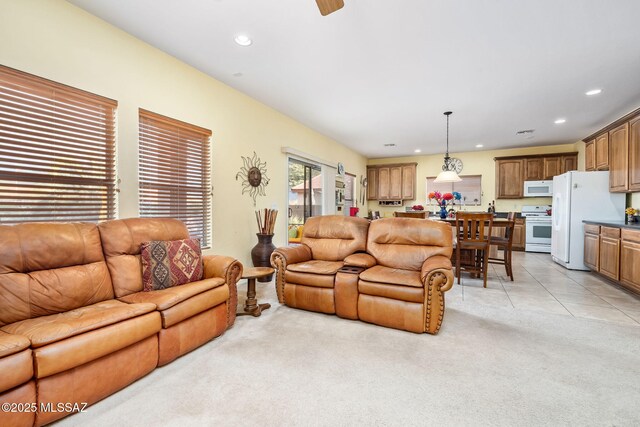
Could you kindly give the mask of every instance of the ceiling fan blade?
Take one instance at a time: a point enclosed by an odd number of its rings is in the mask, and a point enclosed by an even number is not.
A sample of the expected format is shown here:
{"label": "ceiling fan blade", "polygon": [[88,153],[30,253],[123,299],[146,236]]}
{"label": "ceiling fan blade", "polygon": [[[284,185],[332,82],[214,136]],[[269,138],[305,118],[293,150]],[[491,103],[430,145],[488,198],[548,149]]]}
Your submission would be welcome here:
{"label": "ceiling fan blade", "polygon": [[340,9],[344,6],[344,0],[316,0],[319,9],[322,16],[325,16]]}

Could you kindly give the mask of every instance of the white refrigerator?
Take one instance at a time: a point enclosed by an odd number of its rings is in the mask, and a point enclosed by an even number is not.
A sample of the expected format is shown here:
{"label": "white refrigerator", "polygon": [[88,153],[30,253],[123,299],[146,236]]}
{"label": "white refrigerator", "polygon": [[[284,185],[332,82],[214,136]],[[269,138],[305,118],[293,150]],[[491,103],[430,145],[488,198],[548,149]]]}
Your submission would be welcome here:
{"label": "white refrigerator", "polygon": [[621,193],[609,193],[609,171],[584,172],[578,171],[573,171],[554,177],[553,182],[552,220],[552,231],[551,254],[554,261],[568,269],[583,270],[588,270],[583,261],[584,257],[584,227],[583,220],[604,221],[624,221],[624,212],[626,204],[626,195]]}

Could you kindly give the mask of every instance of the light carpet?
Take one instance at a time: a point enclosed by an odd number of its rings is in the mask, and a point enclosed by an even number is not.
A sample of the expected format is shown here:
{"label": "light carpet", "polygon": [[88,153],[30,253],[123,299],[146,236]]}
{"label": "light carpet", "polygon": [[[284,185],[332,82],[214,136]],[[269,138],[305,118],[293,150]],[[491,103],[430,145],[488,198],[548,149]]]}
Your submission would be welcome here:
{"label": "light carpet", "polygon": [[273,284],[260,288],[261,302],[268,299],[274,306],[259,318],[240,317],[233,328],[217,339],[164,367],[80,413],[67,418],[57,425],[108,426],[125,426],[337,425],[421,425],[456,426],[593,425],[640,426],[640,327],[563,316],[485,306],[458,301],[447,306],[443,326],[438,336],[420,335],[280,306],[275,299]]}

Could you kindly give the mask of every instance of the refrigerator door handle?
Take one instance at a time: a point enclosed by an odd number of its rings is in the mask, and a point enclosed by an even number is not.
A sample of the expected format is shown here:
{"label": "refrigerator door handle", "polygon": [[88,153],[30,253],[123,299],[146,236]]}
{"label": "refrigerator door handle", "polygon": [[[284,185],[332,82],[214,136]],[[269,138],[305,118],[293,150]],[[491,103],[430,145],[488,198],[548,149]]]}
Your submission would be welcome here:
{"label": "refrigerator door handle", "polygon": [[560,225],[562,214],[561,216],[561,211],[563,210],[561,193],[555,193],[555,199],[553,202],[553,209],[552,211],[554,228],[556,231],[560,230]]}

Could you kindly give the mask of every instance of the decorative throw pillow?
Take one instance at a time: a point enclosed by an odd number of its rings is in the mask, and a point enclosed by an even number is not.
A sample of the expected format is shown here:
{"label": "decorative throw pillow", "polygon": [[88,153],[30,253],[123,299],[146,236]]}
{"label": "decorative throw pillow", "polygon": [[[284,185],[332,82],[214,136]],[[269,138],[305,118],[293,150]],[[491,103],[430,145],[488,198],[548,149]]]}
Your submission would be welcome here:
{"label": "decorative throw pillow", "polygon": [[203,265],[200,242],[197,238],[171,241],[149,241],[141,244],[142,278],[144,291],[160,290],[203,279]]}
{"label": "decorative throw pillow", "polygon": [[298,234],[298,227],[296,226],[291,226],[291,227],[288,232],[288,237],[291,238],[296,238]]}

